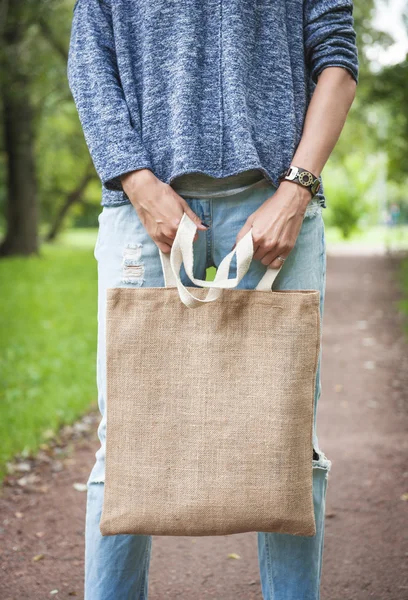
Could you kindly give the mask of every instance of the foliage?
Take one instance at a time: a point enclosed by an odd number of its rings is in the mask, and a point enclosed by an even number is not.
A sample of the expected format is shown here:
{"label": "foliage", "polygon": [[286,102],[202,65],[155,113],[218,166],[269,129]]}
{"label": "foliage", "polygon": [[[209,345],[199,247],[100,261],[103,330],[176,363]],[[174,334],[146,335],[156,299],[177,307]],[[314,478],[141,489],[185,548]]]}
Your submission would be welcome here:
{"label": "foliage", "polygon": [[[70,195],[74,191],[89,168],[91,163],[69,88],[66,73],[70,30],[74,0],[27,0],[19,4],[17,14],[21,23],[22,39],[11,47],[3,43],[0,52],[0,88],[14,84],[9,75],[16,70],[10,66],[17,56],[19,69],[25,74],[34,116],[36,173],[38,183],[42,223],[51,224]],[[71,209],[65,225],[69,225],[84,214],[88,215],[86,221],[95,224],[99,208],[101,189],[95,171],[92,179]],[[0,119],[0,224],[4,230],[4,212],[6,201],[7,187],[5,166],[7,157],[2,130],[2,120]],[[2,13],[10,16],[5,0],[0,0],[0,23]]]}
{"label": "foliage", "polygon": [[[335,218],[346,236],[357,227],[360,220],[371,221],[374,214],[379,222],[392,202],[397,201],[401,208],[401,215],[404,220],[408,212],[408,199],[405,191],[406,171],[404,163],[408,148],[408,105],[406,101],[408,74],[403,64],[387,68],[374,72],[367,57],[365,48],[378,45],[385,48],[393,42],[390,36],[373,28],[372,21],[375,4],[372,0],[366,2],[354,3],[354,16],[359,50],[360,72],[356,98],[339,141],[325,170],[324,177],[325,188],[328,192],[328,222],[334,224]],[[377,181],[370,195],[361,186],[359,166],[364,169],[366,160],[379,165],[377,176],[372,171],[372,178]],[[338,188],[339,179],[346,183],[354,200],[351,206],[347,205],[347,192]],[[355,166],[350,163],[350,154],[356,155]],[[355,192],[363,192],[364,198],[355,198]]]}
{"label": "foliage", "polygon": [[[83,177],[89,164],[89,157],[66,78],[66,67],[72,11],[74,0],[26,0],[21,5],[21,19],[30,24],[20,49],[25,61],[26,71],[30,74],[32,103],[36,111],[36,156],[42,223],[49,224],[53,222],[64,203]],[[381,150],[386,151],[390,158],[389,178],[402,184],[406,173],[404,162],[408,149],[408,105],[406,101],[408,76],[406,63],[385,69],[380,73],[373,73],[365,51],[366,47],[377,45],[385,47],[392,42],[390,36],[373,28],[371,23],[376,1],[354,2],[354,18],[359,49],[360,75],[357,98],[350,113],[345,129],[331,159],[331,164],[338,172],[351,150],[358,148],[361,153],[367,156]],[[84,194],[73,204],[65,221],[67,228],[73,224],[95,225],[99,207],[101,190],[96,174],[94,178],[86,187]],[[0,147],[0,214],[4,203],[5,192],[4,167],[5,156]],[[356,216],[351,214],[341,217],[342,222],[356,221]],[[348,169],[342,176],[353,180],[355,175],[353,170]],[[340,192],[337,196],[337,203],[341,205]],[[354,206],[345,211],[354,213]],[[405,197],[401,197],[401,202],[405,203]]]}
{"label": "foliage", "polygon": [[408,153],[408,59],[401,63],[382,70],[381,76],[373,78],[371,99],[373,103],[384,107],[383,133],[381,141],[389,156],[390,168],[393,179],[400,180],[406,178],[406,157]]}
{"label": "foliage", "polygon": [[70,423],[80,416],[96,400],[95,365],[96,333],[96,268],[91,248],[75,248],[64,246],[45,246],[40,257],[3,259],[0,263],[0,277],[2,284],[2,292],[0,302],[0,329],[2,333],[2,343],[0,351],[0,371],[2,375],[0,382],[0,476],[4,469],[5,462],[19,451],[34,452],[41,442],[45,430],[54,430],[63,423]]}
{"label": "foliage", "polygon": [[344,239],[348,239],[358,228],[361,218],[367,214],[372,206],[369,200],[369,195],[376,181],[379,161],[377,157],[373,156],[369,158],[353,153],[346,156],[340,165],[330,165],[327,172],[327,176],[324,180],[327,203],[327,224],[339,228]]}
{"label": "foliage", "polygon": [[[346,244],[353,244],[361,249],[365,246],[369,248],[381,248],[385,250],[401,250],[405,251],[408,250],[408,225],[391,226],[383,225],[370,226],[366,224],[362,224],[359,228],[355,230],[351,237],[347,240]],[[330,226],[327,221],[328,221],[324,215],[325,223],[325,236],[329,251],[337,246],[345,246],[344,238],[339,228]]]}

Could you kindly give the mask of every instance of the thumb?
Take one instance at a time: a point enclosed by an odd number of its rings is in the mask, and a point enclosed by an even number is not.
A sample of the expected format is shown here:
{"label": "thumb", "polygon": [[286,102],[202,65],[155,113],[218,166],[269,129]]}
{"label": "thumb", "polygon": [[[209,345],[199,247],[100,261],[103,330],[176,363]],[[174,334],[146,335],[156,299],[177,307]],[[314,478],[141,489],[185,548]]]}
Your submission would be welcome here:
{"label": "thumb", "polygon": [[241,229],[237,235],[235,243],[231,249],[231,250],[235,248],[236,244],[243,238],[252,227],[252,223],[248,221],[247,221]]}
{"label": "thumb", "polygon": [[182,205],[184,211],[191,219],[194,222],[198,229],[203,230],[207,230],[208,226],[204,225],[201,221],[201,220],[198,216],[183,199]]}

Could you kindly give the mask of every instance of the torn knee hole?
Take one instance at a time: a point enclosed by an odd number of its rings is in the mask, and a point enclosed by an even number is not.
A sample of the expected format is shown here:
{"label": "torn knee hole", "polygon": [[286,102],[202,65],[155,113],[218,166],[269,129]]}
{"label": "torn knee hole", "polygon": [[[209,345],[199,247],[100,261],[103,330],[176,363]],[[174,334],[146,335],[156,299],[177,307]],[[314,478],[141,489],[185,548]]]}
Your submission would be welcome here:
{"label": "torn knee hole", "polygon": [[317,468],[322,469],[329,471],[331,467],[331,462],[320,449],[317,452],[315,448],[313,448],[313,459],[312,457],[313,468]]}
{"label": "torn knee hole", "polygon": [[127,244],[123,251],[122,272],[122,283],[139,286],[143,285],[145,268],[142,259],[142,252],[143,244]]}

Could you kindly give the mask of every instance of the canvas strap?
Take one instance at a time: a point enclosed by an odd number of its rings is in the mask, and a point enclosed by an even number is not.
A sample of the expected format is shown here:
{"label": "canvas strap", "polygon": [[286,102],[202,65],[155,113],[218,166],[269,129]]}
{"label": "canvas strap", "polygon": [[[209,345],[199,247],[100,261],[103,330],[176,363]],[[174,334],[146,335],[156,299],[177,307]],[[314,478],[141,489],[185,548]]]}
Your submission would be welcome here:
{"label": "canvas strap", "polygon": [[[179,225],[170,254],[165,254],[159,249],[165,284],[166,287],[177,287],[181,301],[189,308],[195,308],[209,302],[217,300],[223,289],[229,289],[236,288],[239,283],[247,272],[253,258],[253,247],[252,230],[248,231],[246,235],[237,243],[235,247],[220,263],[213,281],[202,280],[193,276],[194,266],[193,244],[197,229],[195,224],[185,212]],[[197,298],[181,283],[180,270],[183,263],[187,275],[194,284],[200,287],[206,287],[210,289],[204,298]],[[259,291],[270,291],[274,281],[281,267],[277,268],[268,268],[255,289]],[[236,276],[232,278],[228,277],[231,263],[234,256],[236,256]]]}

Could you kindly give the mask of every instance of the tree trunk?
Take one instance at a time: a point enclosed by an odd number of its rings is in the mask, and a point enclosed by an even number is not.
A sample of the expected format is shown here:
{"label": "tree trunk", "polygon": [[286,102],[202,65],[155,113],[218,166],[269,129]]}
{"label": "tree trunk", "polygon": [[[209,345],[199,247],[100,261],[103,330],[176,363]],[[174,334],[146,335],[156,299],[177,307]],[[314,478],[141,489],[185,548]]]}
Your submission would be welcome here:
{"label": "tree trunk", "polygon": [[24,63],[24,53],[19,51],[18,45],[24,34],[24,24],[18,11],[21,5],[10,3],[3,39],[5,45],[1,67],[6,69],[2,82],[4,148],[7,159],[7,190],[6,209],[7,229],[5,238],[0,246],[0,256],[21,255],[29,255],[38,252],[38,215],[37,188],[34,153],[34,112],[31,104],[30,91],[30,76]]}
{"label": "tree trunk", "polygon": [[33,147],[34,140],[33,133],[33,116],[26,86],[20,81],[18,86],[19,90],[14,89],[12,93],[3,89],[3,103],[5,148],[7,159],[8,189],[7,200],[7,230],[5,238],[0,247],[0,256],[21,255],[29,255],[38,252],[38,222],[37,191]]}
{"label": "tree trunk", "polygon": [[49,242],[54,240],[62,227],[64,219],[72,205],[81,201],[84,193],[88,184],[94,177],[94,172],[91,162],[87,168],[81,180],[76,188],[68,194],[64,203],[60,208],[46,236],[45,240]]}

